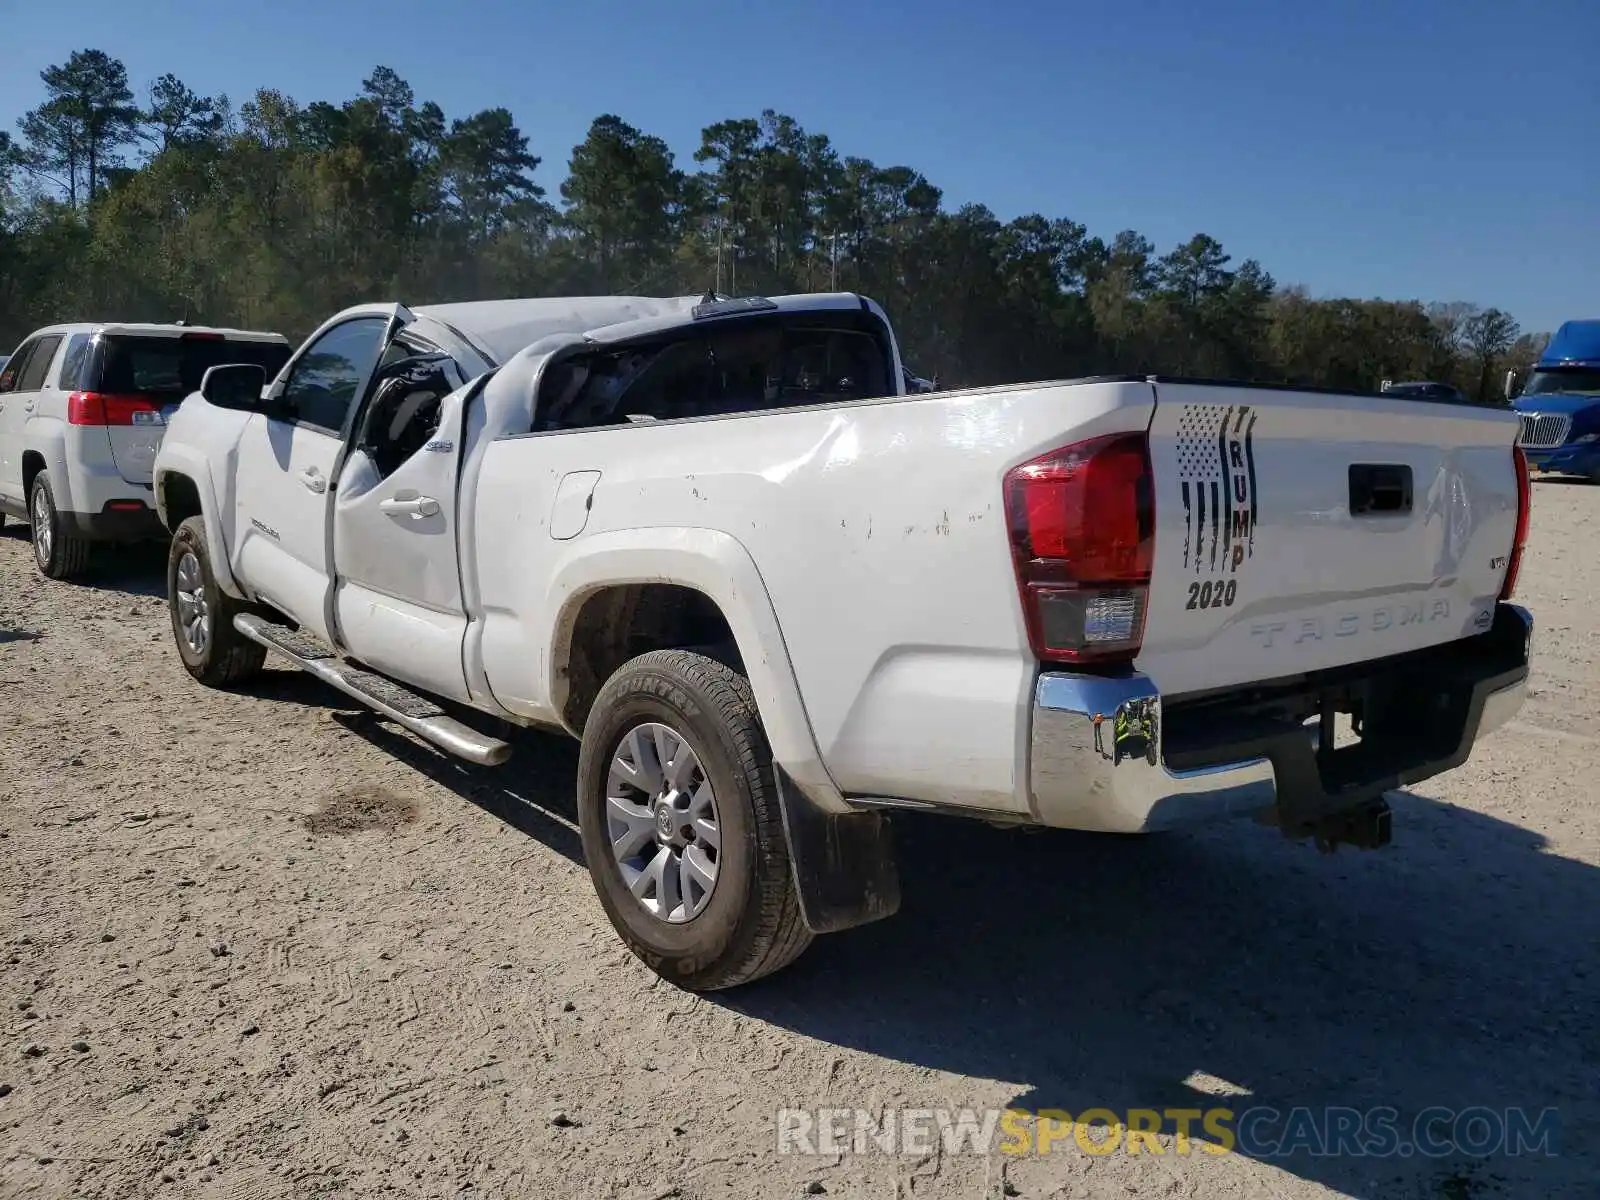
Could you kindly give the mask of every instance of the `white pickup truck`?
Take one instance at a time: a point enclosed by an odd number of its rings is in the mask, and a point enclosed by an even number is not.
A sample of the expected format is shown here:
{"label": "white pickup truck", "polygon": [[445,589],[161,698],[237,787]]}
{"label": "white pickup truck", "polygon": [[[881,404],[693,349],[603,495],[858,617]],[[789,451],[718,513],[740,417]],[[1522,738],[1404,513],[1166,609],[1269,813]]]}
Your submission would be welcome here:
{"label": "white pickup truck", "polygon": [[852,294],[768,298],[583,298],[350,308],[319,327],[270,384],[260,366],[216,366],[173,417],[155,463],[156,504],[173,537],[167,581],[177,650],[192,676],[212,686],[241,683],[273,650],[444,750],[484,765],[507,758],[502,722],[567,731],[581,740],[577,803],[585,854],[603,906],[624,940],[659,974],[689,989],[724,988],[779,969],[821,933],[893,914],[900,896],[887,811],[913,808],[1009,823],[1128,833],[1247,813],[1323,845],[1381,846],[1390,837],[1384,791],[1451,769],[1523,703],[1532,621],[1512,596],[1530,505],[1512,413],[1381,397],[1126,376],[909,395],[893,331],[878,305]]}

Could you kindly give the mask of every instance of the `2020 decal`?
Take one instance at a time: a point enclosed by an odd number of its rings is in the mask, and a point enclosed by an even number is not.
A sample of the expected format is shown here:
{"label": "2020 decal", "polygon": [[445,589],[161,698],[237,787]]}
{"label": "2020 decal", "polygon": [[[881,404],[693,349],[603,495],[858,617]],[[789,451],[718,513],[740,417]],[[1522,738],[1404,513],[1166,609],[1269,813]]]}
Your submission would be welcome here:
{"label": "2020 decal", "polygon": [[1181,495],[1185,514],[1184,567],[1200,577],[1190,584],[1187,609],[1232,607],[1238,596],[1237,572],[1253,555],[1258,518],[1258,503],[1253,434],[1258,414],[1248,405],[1185,405],[1180,415],[1176,440]]}

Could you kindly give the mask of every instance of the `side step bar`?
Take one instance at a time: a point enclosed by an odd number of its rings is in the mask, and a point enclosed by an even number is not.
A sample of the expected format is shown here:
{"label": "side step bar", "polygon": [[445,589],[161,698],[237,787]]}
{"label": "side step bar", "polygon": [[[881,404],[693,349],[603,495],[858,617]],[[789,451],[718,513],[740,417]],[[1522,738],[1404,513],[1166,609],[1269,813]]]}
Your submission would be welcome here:
{"label": "side step bar", "polygon": [[483,734],[453,719],[432,701],[383,676],[362,670],[339,659],[329,647],[310,635],[274,624],[252,614],[236,614],[233,626],[245,636],[290,660],[299,668],[315,676],[448,753],[478,765],[490,766],[502,764],[510,755],[510,744]]}

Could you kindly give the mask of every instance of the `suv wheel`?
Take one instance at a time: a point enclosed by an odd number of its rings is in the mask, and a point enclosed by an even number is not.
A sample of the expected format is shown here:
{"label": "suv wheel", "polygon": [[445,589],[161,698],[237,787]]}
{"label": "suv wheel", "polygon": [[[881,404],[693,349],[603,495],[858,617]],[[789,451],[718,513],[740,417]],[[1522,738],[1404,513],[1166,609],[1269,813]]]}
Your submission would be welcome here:
{"label": "suv wheel", "polygon": [[241,634],[233,625],[233,617],[248,607],[222,591],[215,578],[206,543],[204,519],[196,515],[183,521],[175,532],[169,549],[167,575],[169,609],[176,645],[184,666],[197,681],[216,687],[238,683],[261,671],[267,648]]}
{"label": "suv wheel", "polygon": [[39,569],[48,579],[69,580],[81,576],[89,564],[91,543],[71,531],[57,507],[48,471],[40,471],[34,479],[29,496],[29,510],[34,558]]}
{"label": "suv wheel", "polygon": [[813,940],[800,912],[772,772],[771,755],[747,679],[725,664],[685,649],[644,653],[624,665],[602,688],[582,733],[577,798],[584,854],[603,908],[628,947],[658,975],[686,989],[705,991],[735,986],[774,972],[794,960]]}

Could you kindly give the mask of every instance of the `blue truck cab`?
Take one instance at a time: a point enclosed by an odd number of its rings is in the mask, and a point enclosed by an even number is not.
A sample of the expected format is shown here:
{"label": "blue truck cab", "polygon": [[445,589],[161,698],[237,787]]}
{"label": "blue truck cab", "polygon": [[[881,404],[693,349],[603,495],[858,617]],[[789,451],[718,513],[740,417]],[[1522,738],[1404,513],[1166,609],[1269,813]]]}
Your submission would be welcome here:
{"label": "blue truck cab", "polygon": [[1567,321],[1560,326],[1519,391],[1514,374],[1507,373],[1507,395],[1520,418],[1519,440],[1531,468],[1540,471],[1581,475],[1600,483],[1600,319]]}

